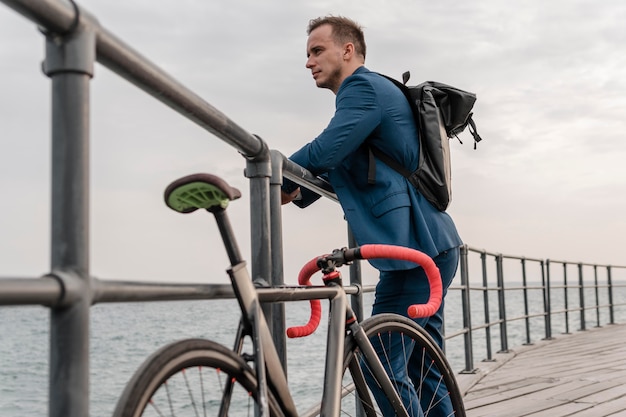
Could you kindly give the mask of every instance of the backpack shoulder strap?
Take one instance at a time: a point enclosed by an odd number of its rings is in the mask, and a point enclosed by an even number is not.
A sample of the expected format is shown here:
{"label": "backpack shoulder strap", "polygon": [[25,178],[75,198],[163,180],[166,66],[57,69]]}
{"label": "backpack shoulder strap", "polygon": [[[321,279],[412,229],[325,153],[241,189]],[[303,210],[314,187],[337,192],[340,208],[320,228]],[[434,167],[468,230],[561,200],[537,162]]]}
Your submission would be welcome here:
{"label": "backpack shoulder strap", "polygon": [[[412,172],[381,150],[371,145],[368,145],[369,158],[368,173],[368,184],[375,184],[376,180],[376,162],[375,157],[377,158],[403,176],[408,179],[412,176]],[[411,74],[408,71],[403,74],[403,83],[391,77],[384,74],[376,73],[392,82],[402,92],[409,103],[413,102],[407,85],[406,84]],[[419,130],[419,119],[415,112],[414,106],[410,105],[411,111],[413,114],[417,129]]]}
{"label": "backpack shoulder strap", "polygon": [[407,169],[391,157],[379,149],[374,147],[370,145],[368,146],[369,156],[368,179],[368,184],[375,184],[376,180],[376,161],[374,157],[376,157],[384,163],[406,178],[411,178],[412,172]]}

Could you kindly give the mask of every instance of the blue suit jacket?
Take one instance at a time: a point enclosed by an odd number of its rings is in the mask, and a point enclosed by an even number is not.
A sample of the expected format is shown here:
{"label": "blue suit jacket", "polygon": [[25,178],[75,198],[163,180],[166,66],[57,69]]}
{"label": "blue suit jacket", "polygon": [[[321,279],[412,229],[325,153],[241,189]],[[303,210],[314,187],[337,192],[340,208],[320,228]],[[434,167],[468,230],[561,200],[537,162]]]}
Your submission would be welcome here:
{"label": "blue suit jacket", "polygon": [[[389,81],[361,66],[341,84],[336,96],[336,112],[326,129],[314,140],[301,148],[290,157],[292,161],[316,174],[327,177],[337,195],[358,245],[374,243],[394,244],[418,249],[433,257],[444,251],[462,244],[453,221],[447,213],[438,211],[401,175],[380,161],[376,161],[376,184],[368,184],[369,155],[367,145],[373,145],[412,170],[417,167],[419,147],[416,138],[416,127],[408,103],[400,90]],[[374,259],[371,264],[379,270],[395,270],[414,268],[412,263]],[[320,197],[310,190],[302,189],[302,200],[294,202],[304,208]],[[295,184],[285,178],[284,190],[289,191],[295,189]]]}

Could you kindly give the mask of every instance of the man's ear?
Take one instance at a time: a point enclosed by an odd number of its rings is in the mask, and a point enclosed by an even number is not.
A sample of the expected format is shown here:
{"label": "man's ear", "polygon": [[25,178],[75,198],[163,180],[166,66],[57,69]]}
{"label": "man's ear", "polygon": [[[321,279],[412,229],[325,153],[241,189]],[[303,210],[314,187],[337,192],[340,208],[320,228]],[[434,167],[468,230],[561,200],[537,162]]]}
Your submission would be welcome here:
{"label": "man's ear", "polygon": [[344,45],[343,58],[346,60],[350,59],[354,54],[355,50],[354,45],[353,43],[347,43]]}

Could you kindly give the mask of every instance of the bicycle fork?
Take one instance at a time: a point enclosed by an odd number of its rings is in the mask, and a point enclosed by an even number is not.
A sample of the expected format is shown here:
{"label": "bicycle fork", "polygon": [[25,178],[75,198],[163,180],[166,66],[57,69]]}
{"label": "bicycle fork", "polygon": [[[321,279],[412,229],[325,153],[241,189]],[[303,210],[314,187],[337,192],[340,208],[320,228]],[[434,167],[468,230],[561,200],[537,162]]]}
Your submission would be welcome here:
{"label": "bicycle fork", "polygon": [[[368,370],[374,377],[390,402],[391,405],[394,409],[397,416],[408,416],[408,413],[389,376],[385,370],[379,357],[367,336],[357,321],[353,321],[348,327],[359,349],[365,358],[368,365]],[[366,386],[365,378],[360,367],[356,361],[351,361],[352,366],[351,370],[356,388],[359,396],[369,395]]]}

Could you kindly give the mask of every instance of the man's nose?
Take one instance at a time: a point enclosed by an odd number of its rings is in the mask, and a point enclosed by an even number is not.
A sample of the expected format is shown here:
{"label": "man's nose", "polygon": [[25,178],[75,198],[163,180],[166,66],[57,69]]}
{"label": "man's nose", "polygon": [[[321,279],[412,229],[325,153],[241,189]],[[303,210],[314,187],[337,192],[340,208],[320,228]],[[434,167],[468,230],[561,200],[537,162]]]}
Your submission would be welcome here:
{"label": "man's nose", "polygon": [[310,69],[311,68],[314,66],[313,61],[312,63],[313,59],[312,57],[308,57],[306,62],[305,67]]}

